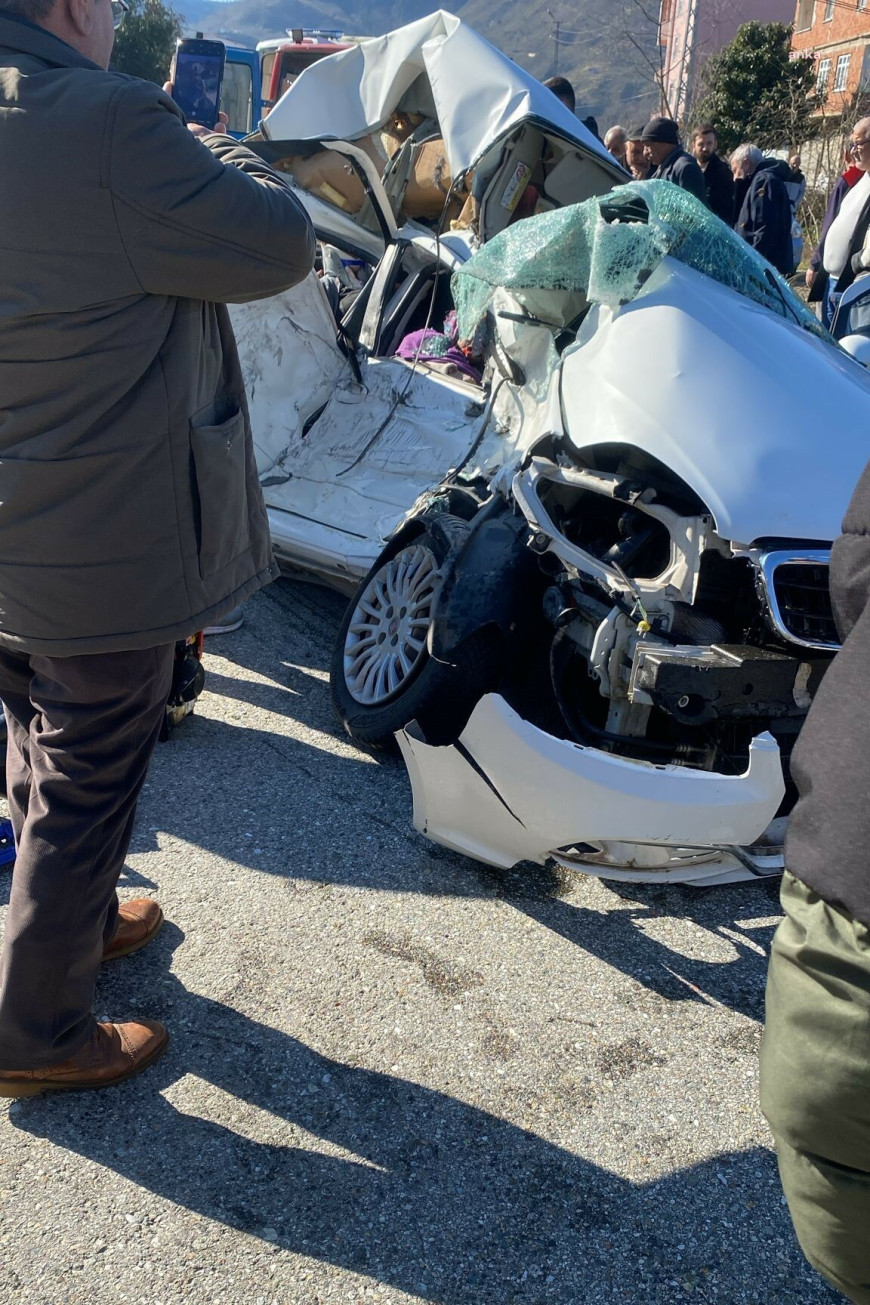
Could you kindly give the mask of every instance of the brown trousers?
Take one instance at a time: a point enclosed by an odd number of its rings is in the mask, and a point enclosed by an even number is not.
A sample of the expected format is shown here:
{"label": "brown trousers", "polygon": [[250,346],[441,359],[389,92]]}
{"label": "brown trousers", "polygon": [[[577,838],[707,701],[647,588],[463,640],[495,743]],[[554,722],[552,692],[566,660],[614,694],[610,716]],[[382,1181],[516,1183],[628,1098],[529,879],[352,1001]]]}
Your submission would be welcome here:
{"label": "brown trousers", "polygon": [[0,1069],[36,1068],[64,1061],[88,1041],[94,1029],[92,1001],[103,948],[117,925],[116,885],[129,845],[139,795],[159,733],[171,681],[174,644],[146,650],[55,658],[0,650],[0,694],[8,725],[7,792],[17,851],[0,961]]}

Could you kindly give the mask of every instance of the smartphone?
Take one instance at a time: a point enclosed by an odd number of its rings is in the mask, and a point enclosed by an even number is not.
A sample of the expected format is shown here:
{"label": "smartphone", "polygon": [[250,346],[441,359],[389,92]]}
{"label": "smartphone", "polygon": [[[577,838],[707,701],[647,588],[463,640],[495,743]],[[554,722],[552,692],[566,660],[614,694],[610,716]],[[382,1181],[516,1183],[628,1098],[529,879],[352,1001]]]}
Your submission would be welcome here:
{"label": "smartphone", "polygon": [[189,122],[195,123],[207,128],[214,128],[218,120],[222,84],[226,59],[226,47],[221,41],[198,39],[182,39],[177,42],[172,68],[173,97]]}

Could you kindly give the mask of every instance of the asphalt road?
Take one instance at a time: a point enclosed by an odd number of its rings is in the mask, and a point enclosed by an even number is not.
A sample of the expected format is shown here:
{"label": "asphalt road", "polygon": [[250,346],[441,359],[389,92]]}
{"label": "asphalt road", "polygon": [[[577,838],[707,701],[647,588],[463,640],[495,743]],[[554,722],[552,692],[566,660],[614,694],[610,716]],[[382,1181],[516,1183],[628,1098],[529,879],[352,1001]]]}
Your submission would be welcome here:
{"label": "asphalt road", "polygon": [[[209,642],[208,692],[171,742],[157,749],[121,896],[157,895],[170,922],[149,949],[103,968],[97,994],[98,1015],[117,1019],[141,1013],[166,1020],[174,1042],[160,1065],[119,1089],[21,1102],[0,1110],[0,1301],[42,1305],[269,1305],[431,1301],[446,1305],[630,1302],[808,1305],[839,1300],[805,1264],[794,1242],[757,1098],[757,1057],[767,948],[777,920],[776,890],[769,884],[700,890],[649,888],[616,891],[588,878],[559,879],[535,866],[499,873],[432,846],[412,830],[409,785],[399,761],[376,762],[338,735],[329,704],[327,659],[344,600],[326,591],[284,580],[250,602],[242,630]],[[10,878],[0,870],[3,907]]]}

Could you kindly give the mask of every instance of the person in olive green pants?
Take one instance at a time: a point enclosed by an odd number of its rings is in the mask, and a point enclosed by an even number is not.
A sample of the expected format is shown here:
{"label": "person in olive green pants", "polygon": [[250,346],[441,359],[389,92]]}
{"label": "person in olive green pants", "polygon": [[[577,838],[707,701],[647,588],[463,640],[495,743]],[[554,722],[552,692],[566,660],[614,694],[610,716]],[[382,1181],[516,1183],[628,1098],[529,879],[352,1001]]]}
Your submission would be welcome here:
{"label": "person in olive green pants", "polygon": [[781,898],[787,914],[774,939],[767,988],[767,1023],[762,1050],[762,1107],[774,1134],[782,1182],[797,1236],[807,1259],[848,1298],[860,1305],[870,1305],[870,930],[844,910],[830,905],[793,876],[785,874]]}
{"label": "person in olive green pants", "polygon": [[842,645],[822,681],[793,754],[792,773],[800,796],[789,821],[781,901],[786,915],[774,939],[768,979],[766,1027],[762,1051],[761,1080],[762,1107],[774,1134],[783,1186],[799,1241],[811,1264],[856,1305],[870,1305],[870,465],[863,472],[831,552],[829,584],[833,612]]}

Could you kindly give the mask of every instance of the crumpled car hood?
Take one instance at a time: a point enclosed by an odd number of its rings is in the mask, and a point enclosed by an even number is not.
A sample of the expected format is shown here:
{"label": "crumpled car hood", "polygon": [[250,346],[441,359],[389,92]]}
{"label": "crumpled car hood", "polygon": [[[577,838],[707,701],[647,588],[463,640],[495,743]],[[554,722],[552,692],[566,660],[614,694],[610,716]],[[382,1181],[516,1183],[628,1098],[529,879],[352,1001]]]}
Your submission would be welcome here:
{"label": "crumpled car hood", "polygon": [[441,10],[413,23],[322,60],[305,70],[285,93],[261,125],[261,132],[268,140],[319,141],[334,139],[352,142],[383,126],[398,109],[437,117],[454,177],[473,166],[489,148],[523,120],[541,120],[606,164],[609,176],[602,189],[624,175],[607,150],[559,100],[546,88],[453,14]]}
{"label": "crumpled car hood", "polygon": [[671,258],[665,258],[648,282],[643,295],[616,311],[596,304],[562,360],[561,395],[566,431],[577,450],[603,444],[626,444],[645,450],[679,475],[708,505],[721,537],[746,545],[768,538],[829,542],[839,534],[841,520],[870,452],[870,374],[843,351]]}

